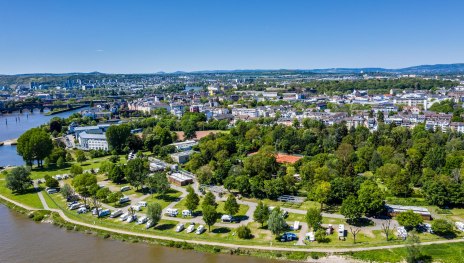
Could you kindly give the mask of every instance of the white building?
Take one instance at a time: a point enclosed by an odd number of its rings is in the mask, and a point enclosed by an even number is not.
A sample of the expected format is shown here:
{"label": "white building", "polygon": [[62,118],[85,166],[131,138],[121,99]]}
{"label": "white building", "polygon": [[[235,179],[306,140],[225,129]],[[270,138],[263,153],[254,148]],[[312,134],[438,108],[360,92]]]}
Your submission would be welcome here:
{"label": "white building", "polygon": [[81,132],[79,138],[79,143],[81,148],[85,150],[103,150],[107,151],[108,149],[108,143],[105,134],[89,134],[85,132]]}

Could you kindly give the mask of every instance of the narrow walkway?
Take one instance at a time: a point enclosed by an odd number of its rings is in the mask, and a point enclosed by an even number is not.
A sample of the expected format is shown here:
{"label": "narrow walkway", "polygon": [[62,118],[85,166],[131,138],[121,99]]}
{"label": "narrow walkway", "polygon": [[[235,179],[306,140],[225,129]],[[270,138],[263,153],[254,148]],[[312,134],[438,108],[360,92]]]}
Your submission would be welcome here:
{"label": "narrow walkway", "polygon": [[43,206],[45,210],[50,210],[50,209],[47,203],[46,202],[42,192],[40,190],[39,185],[38,185],[36,180],[34,180],[33,185],[34,183],[34,187],[42,204],[42,206]]}

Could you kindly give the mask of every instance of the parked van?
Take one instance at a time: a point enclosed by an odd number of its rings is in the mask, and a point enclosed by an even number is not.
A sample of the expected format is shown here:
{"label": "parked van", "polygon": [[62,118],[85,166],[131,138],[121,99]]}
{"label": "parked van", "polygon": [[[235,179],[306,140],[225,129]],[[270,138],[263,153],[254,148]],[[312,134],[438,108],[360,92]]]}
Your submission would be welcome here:
{"label": "parked van", "polygon": [[121,198],[120,197],[119,203],[122,204],[128,202],[130,202],[130,198],[126,196],[125,196]]}
{"label": "parked van", "polygon": [[137,204],[138,206],[143,207],[147,207],[147,202],[143,201],[139,201]]}
{"label": "parked van", "polygon": [[49,194],[53,194],[58,192],[58,190],[54,188],[49,188],[51,189],[47,189],[46,192]]}
{"label": "parked van", "polygon": [[140,211],[141,210],[141,206],[137,205],[133,205],[135,206],[131,206],[133,210],[134,209],[136,211]]}
{"label": "parked van", "polygon": [[299,230],[300,226],[300,222],[299,221],[295,221],[292,229],[295,230]]}
{"label": "parked van", "polygon": [[195,229],[195,225],[196,224],[192,223],[187,227],[186,232],[189,233],[193,232]]}
{"label": "parked van", "polygon": [[165,214],[171,217],[176,217],[178,214],[178,209],[173,208],[169,208],[167,209]]}
{"label": "parked van", "polygon": [[197,228],[196,233],[197,235],[201,234],[205,231],[205,227],[202,225],[201,225]]}
{"label": "parked van", "polygon": [[69,208],[70,210],[74,210],[79,208],[80,206],[81,208],[81,204],[79,203],[76,203],[72,204]]}
{"label": "parked van", "polygon": [[115,218],[122,215],[123,213],[124,212],[120,209],[118,210],[117,210],[113,212],[110,214],[110,218]]}
{"label": "parked van", "polygon": [[128,191],[132,188],[129,186],[124,186],[120,188],[121,193],[122,192]]}
{"label": "parked van", "polygon": [[146,223],[148,220],[149,219],[145,216],[143,216],[139,218],[136,223],[137,225]]}
{"label": "parked van", "polygon": [[233,221],[233,217],[230,215],[222,215],[221,218],[222,222],[231,222]]}
{"label": "parked van", "polygon": [[137,220],[137,215],[131,215],[133,216],[129,216],[126,221],[128,223],[129,223],[133,222]]}
{"label": "parked van", "polygon": [[175,231],[177,232],[181,232],[184,228],[184,224],[180,223],[181,224],[178,224]]}
{"label": "parked van", "polygon": [[102,217],[110,215],[110,213],[111,213],[109,209],[107,209],[99,211],[98,217]]}
{"label": "parked van", "polygon": [[146,223],[146,227],[144,228],[148,229],[153,226],[154,226],[154,222],[151,220],[150,220]]}
{"label": "parked van", "polygon": [[341,238],[345,238],[345,228],[343,224],[339,224],[338,229],[338,235],[339,239]]}
{"label": "parked van", "polygon": [[311,241],[309,242],[314,242],[315,240],[315,234],[314,232],[310,232],[306,234],[305,239],[306,240]]}
{"label": "parked van", "polygon": [[130,215],[130,214],[131,213],[127,212],[123,214],[122,214],[120,218],[120,221],[126,221],[127,219]]}

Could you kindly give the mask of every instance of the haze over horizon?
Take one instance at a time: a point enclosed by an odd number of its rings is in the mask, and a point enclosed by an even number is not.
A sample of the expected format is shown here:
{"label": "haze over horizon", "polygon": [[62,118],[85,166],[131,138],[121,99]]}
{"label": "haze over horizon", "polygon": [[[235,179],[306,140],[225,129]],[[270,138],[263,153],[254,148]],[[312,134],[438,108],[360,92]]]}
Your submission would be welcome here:
{"label": "haze over horizon", "polygon": [[146,73],[186,71],[254,69],[303,69],[381,67],[393,69],[426,64],[446,64],[464,61],[463,36],[459,34],[464,24],[460,12],[464,6],[464,2],[455,0],[435,2],[414,0],[406,2],[397,0],[377,2],[363,0],[352,2],[338,0],[324,1],[292,1],[291,5],[276,1],[233,1],[227,2],[203,1],[199,2],[183,1],[156,2],[140,1],[135,5],[125,1],[41,1],[20,1],[0,1],[0,8],[4,11],[0,19],[3,37],[0,46],[0,74],[88,72],[123,73]]}

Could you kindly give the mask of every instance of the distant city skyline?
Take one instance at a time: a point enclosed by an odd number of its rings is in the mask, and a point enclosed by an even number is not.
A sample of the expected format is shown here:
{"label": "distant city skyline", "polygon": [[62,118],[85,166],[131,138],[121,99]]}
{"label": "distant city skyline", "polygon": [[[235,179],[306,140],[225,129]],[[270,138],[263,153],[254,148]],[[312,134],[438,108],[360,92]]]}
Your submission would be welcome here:
{"label": "distant city skyline", "polygon": [[147,73],[185,71],[253,69],[295,69],[380,67],[393,69],[426,64],[464,63],[464,37],[461,33],[464,23],[461,17],[464,2],[456,0],[438,1],[425,0],[357,1],[330,0],[326,1],[200,1],[14,1],[2,0],[0,4],[2,28],[0,46],[0,74],[88,72],[97,71],[107,73]]}

